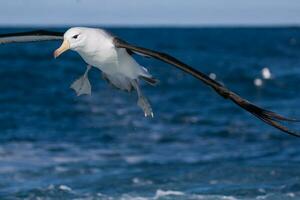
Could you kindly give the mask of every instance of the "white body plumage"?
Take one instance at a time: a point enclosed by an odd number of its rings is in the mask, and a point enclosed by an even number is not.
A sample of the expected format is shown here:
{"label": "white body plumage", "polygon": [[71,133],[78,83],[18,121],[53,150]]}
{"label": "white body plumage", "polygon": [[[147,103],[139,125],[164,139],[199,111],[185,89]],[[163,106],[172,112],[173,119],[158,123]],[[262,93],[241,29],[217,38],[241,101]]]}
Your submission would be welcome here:
{"label": "white body plumage", "polygon": [[[113,42],[113,36],[112,36],[104,30],[91,28],[76,27],[68,30],[64,35],[64,40],[68,42],[70,49],[79,53],[80,55],[88,65],[100,69],[103,73],[104,78],[117,88],[129,91],[133,88],[138,92],[138,105],[144,110],[145,116],[154,116],[150,105],[147,99],[143,96],[138,84],[138,79],[141,77],[151,79],[153,78],[144,67],[140,66],[126,50],[122,48],[116,48]],[[80,78],[73,83],[71,87],[76,91],[77,95],[86,94],[91,94],[91,88],[87,77],[90,67],[88,67],[86,73]]]}

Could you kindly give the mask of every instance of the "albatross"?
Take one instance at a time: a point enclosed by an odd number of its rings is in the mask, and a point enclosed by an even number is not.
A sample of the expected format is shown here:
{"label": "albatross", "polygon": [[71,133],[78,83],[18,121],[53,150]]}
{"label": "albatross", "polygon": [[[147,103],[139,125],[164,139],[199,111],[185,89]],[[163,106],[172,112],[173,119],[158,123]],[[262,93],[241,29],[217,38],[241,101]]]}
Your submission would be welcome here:
{"label": "albatross", "polygon": [[130,92],[135,90],[137,94],[137,104],[143,110],[145,117],[153,117],[153,111],[148,99],[144,96],[139,83],[142,80],[152,85],[156,85],[159,81],[151,75],[146,68],[138,64],[132,56],[132,54],[154,58],[169,64],[189,74],[198,79],[211,88],[220,96],[231,101],[240,107],[264,122],[288,134],[298,137],[300,137],[300,133],[292,130],[281,124],[284,122],[299,122],[299,120],[287,118],[274,112],[262,108],[241,97],[204,73],[175,58],[169,54],[133,45],[113,35],[105,30],[96,28],[78,27],[74,27],[67,30],[65,33],[41,30],[17,33],[0,34],[0,44],[20,42],[29,42],[55,40],[61,40],[63,41],[60,47],[54,51],[54,57],[56,58],[64,52],[68,50],[72,50],[78,53],[87,64],[86,70],[81,77],[80,77],[71,84],[71,88],[74,89],[77,95],[91,94],[91,86],[88,77],[88,73],[92,66],[102,71],[103,78],[116,88]]}

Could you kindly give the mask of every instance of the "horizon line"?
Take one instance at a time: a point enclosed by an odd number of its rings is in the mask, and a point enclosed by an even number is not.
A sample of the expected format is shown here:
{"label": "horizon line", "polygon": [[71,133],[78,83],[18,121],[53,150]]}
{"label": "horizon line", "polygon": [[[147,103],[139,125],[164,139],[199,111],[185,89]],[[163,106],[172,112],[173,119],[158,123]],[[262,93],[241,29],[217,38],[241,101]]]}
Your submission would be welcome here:
{"label": "horizon line", "polygon": [[300,24],[293,23],[289,24],[234,24],[176,24],[178,25],[172,24],[97,24],[88,24],[81,23],[77,24],[24,24],[0,24],[0,28],[56,28],[77,27],[93,27],[114,28],[300,28]]}

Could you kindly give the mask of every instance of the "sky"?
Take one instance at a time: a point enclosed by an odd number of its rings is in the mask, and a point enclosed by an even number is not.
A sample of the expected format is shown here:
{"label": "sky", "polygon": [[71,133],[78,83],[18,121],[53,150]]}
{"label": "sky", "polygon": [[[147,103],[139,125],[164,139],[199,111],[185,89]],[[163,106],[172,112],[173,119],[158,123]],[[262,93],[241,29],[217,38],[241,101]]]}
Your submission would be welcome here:
{"label": "sky", "polygon": [[2,0],[0,6],[0,26],[53,26],[76,25],[115,26],[215,26],[240,26],[259,25],[278,26],[296,26],[300,25],[300,0],[200,0],[48,0]]}

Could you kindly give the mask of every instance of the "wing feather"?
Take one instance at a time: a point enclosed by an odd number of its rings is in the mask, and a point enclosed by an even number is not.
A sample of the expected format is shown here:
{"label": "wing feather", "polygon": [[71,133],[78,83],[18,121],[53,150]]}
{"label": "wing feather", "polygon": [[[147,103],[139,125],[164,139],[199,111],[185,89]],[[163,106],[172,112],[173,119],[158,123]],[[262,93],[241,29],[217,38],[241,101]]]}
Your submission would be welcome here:
{"label": "wing feather", "polygon": [[124,48],[133,52],[136,53],[150,56],[151,57],[162,61],[172,65],[189,74],[200,80],[213,89],[220,95],[226,99],[229,99],[242,108],[264,122],[288,134],[298,137],[300,137],[300,132],[290,130],[286,127],[279,123],[284,121],[291,122],[299,122],[299,120],[291,119],[282,116],[274,112],[263,109],[244,99],[221,84],[214,80],[210,78],[205,74],[180,61],[177,59],[165,53],[155,51],[141,47],[134,46],[118,38],[114,38],[114,45],[118,48]]}
{"label": "wing feather", "polygon": [[16,33],[0,34],[0,44],[10,43],[27,42],[45,41],[52,40],[62,40],[63,38],[63,33],[59,32],[48,31],[42,30],[38,30],[36,31],[24,32]]}

